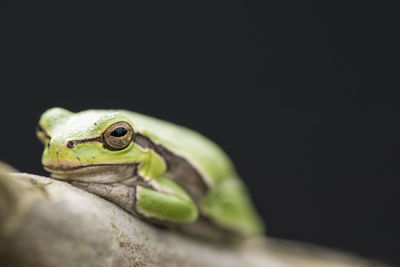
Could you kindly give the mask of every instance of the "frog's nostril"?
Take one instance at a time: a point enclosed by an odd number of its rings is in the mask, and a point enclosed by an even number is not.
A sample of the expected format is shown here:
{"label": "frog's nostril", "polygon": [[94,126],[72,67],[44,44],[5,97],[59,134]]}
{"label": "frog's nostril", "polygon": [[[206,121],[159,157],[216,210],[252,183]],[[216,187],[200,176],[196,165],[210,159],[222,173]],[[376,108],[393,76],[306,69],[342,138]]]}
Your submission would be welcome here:
{"label": "frog's nostril", "polygon": [[67,147],[70,148],[74,148],[75,147],[77,143],[74,141],[68,141],[67,143]]}

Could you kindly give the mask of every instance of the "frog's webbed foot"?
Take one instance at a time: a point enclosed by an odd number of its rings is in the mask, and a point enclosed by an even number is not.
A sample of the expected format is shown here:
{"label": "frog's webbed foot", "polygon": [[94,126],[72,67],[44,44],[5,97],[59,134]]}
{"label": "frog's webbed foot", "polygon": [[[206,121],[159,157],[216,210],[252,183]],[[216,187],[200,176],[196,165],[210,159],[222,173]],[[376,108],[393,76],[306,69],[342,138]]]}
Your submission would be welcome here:
{"label": "frog's webbed foot", "polygon": [[136,186],[130,186],[119,183],[104,184],[96,183],[89,183],[85,182],[71,181],[70,183],[75,186],[83,190],[96,195],[116,204],[127,211],[133,213],[131,214],[136,214],[135,208],[136,200]]}

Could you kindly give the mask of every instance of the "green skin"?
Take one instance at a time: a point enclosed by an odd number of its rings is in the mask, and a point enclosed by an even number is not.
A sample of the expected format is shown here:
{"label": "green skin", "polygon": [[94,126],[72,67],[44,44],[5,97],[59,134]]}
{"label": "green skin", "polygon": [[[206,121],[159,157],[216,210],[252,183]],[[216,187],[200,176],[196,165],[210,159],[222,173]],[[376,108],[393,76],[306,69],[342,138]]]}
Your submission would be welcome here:
{"label": "green skin", "polygon": [[[69,180],[72,184],[112,201],[128,211],[153,222],[169,225],[192,225],[204,218],[217,228],[242,235],[263,234],[264,226],[249,198],[246,188],[238,176],[230,159],[216,144],[195,131],[157,119],[125,110],[89,110],[76,113],[60,108],[50,108],[40,117],[38,136],[45,146],[42,159],[45,169],[58,179]],[[167,150],[172,157],[179,159],[174,166],[174,171],[185,165],[194,178],[190,180],[177,171],[172,172],[170,158],[160,150]],[[121,124],[127,129],[132,128],[132,138],[127,134],[121,137],[109,135],[113,126]],[[107,142],[109,138],[124,145],[120,148],[110,147]],[[137,136],[147,140],[152,146],[144,145]]]}

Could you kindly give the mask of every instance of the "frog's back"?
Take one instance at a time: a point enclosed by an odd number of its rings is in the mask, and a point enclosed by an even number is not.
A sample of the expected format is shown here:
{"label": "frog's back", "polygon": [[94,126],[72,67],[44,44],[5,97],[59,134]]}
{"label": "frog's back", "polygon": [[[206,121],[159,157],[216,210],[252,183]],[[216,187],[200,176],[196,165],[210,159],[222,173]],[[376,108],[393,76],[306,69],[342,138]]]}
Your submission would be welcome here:
{"label": "frog's back", "polygon": [[213,142],[200,134],[187,128],[165,121],[134,112],[122,111],[131,119],[134,125],[139,132],[144,135],[151,138],[155,142],[161,144],[174,153],[187,159],[200,173],[209,185],[214,185],[226,179],[237,176],[234,169],[232,162],[223,150]]}
{"label": "frog's back", "polygon": [[187,128],[134,112],[121,111],[130,118],[133,123],[135,128],[142,134],[150,138],[155,142],[161,144],[177,155],[185,158],[191,165],[197,169],[205,180],[209,187],[208,192],[201,203],[202,213],[221,225],[242,233],[249,234],[259,233],[263,232],[263,223],[256,211],[251,201],[245,186],[238,177],[231,161],[224,151],[213,142],[200,134]]}

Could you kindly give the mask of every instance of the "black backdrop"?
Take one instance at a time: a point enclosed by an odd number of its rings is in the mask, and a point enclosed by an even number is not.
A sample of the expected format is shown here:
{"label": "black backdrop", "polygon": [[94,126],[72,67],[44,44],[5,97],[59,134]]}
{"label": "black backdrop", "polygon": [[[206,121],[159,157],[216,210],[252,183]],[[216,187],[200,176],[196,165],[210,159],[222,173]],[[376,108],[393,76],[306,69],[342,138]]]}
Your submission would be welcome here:
{"label": "black backdrop", "polygon": [[262,1],[232,1],[207,4],[202,1],[159,2],[135,1],[128,6],[84,2],[74,5],[67,1],[36,2],[36,6],[13,7],[4,5],[0,11],[1,29],[0,41],[1,49],[1,159],[23,171],[45,174],[40,165],[41,145],[35,138],[34,131],[40,113],[52,106],[60,106],[76,111],[92,108],[118,108],[134,110],[193,128],[217,142],[230,154],[251,192],[260,212],[267,222],[269,235],[321,244],[400,264],[398,251],[399,233],[399,195],[400,107],[396,92],[399,88],[398,74],[399,50],[398,34],[399,18],[395,7],[383,3],[320,1],[273,1],[267,4]]}

